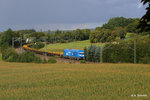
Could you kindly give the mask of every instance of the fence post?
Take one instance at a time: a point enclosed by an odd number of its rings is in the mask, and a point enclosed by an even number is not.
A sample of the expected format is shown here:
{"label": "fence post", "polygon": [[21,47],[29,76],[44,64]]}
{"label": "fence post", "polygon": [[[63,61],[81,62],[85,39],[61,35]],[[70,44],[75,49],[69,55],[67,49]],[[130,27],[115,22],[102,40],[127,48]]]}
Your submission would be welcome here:
{"label": "fence post", "polygon": [[21,49],[21,53],[22,51],[22,37],[20,37],[20,40],[21,44],[20,42]]}
{"label": "fence post", "polygon": [[136,64],[137,63],[136,58],[136,40],[134,40],[134,64]]}
{"label": "fence post", "polygon": [[12,48],[14,48],[14,38],[12,38]]}
{"label": "fence post", "polygon": [[100,52],[100,63],[103,63],[103,47],[101,45]]}

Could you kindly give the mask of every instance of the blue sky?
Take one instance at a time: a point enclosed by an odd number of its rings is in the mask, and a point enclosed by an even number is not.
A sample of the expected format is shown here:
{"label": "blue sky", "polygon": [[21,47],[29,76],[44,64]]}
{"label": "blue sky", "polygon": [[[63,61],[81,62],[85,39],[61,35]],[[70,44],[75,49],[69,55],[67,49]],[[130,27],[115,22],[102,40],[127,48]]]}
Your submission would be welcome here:
{"label": "blue sky", "polygon": [[19,29],[34,28],[37,30],[41,30],[39,29],[46,30],[66,29],[87,28],[93,28],[102,24],[108,21],[110,18],[115,17],[121,16],[129,18],[140,18],[145,12],[145,11],[144,7],[140,4],[140,0],[0,0],[0,31],[7,30],[5,29],[11,28],[15,30]]}

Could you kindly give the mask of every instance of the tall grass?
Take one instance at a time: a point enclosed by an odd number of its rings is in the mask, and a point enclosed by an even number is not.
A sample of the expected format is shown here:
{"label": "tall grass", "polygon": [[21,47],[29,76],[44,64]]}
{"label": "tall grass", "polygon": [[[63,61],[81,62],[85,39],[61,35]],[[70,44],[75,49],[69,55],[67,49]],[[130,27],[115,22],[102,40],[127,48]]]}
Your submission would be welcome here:
{"label": "tall grass", "polygon": [[[150,65],[145,65],[123,64],[88,64],[90,65],[84,64],[31,64],[27,64],[11,63],[1,62],[0,65],[0,100],[150,100],[150,85],[149,87],[150,80]],[[146,94],[148,97],[131,97],[132,94]]]}

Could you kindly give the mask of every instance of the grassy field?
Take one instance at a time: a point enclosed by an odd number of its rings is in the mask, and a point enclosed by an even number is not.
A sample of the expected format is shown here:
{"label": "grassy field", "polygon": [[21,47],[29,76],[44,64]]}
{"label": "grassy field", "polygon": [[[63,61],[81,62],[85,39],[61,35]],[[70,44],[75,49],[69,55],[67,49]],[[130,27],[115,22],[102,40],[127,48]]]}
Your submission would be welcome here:
{"label": "grassy field", "polygon": [[[81,41],[66,43],[62,43],[50,44],[43,48],[42,49],[42,50],[51,51],[63,52],[64,49],[79,49],[83,50],[85,46],[86,47],[89,47],[87,46],[91,45],[90,40],[84,40],[86,41]],[[94,46],[94,44],[98,46],[103,46],[106,44],[104,43],[92,43]],[[135,33],[127,33],[126,36],[126,38],[128,38]]]}
{"label": "grassy field", "polygon": [[[67,43],[63,43],[51,44],[47,45],[44,49],[43,47],[42,50],[50,51],[54,51],[63,52],[64,49],[81,49],[81,50],[85,48],[83,47],[87,47],[92,44],[90,42],[89,40],[84,40],[86,41],[80,41]],[[102,46],[105,44],[95,43],[95,45]]]}
{"label": "grassy field", "polygon": [[[30,64],[12,63],[0,62],[0,100],[150,100],[150,65],[118,64],[63,64],[59,63],[55,64]],[[143,95],[144,94],[148,96],[144,97],[131,97],[132,94],[139,94]]]}

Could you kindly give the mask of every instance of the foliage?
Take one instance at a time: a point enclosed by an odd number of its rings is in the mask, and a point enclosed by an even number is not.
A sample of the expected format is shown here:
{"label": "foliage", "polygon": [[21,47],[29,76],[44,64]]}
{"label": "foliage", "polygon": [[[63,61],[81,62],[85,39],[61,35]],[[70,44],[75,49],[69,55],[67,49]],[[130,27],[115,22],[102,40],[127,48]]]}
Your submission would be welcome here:
{"label": "foliage", "polygon": [[40,38],[45,36],[45,33],[43,32],[34,32],[30,34],[30,37],[34,37],[39,40]]}
{"label": "foliage", "polygon": [[117,27],[121,27],[124,28],[129,24],[135,21],[136,20],[138,19],[134,18],[130,18],[118,17],[117,17],[113,17],[115,18],[111,18],[108,22],[109,23],[104,24],[102,27],[102,28],[107,29],[114,30],[116,26]]}
{"label": "foliage", "polygon": [[24,34],[28,34],[35,33],[37,31],[34,29],[28,29],[24,30],[18,30],[17,32]]}
{"label": "foliage", "polygon": [[42,62],[43,64],[48,63],[46,59],[44,58]]}
{"label": "foliage", "polygon": [[37,43],[32,45],[31,47],[36,49],[40,49],[44,47],[46,45],[44,43],[38,42]]}
{"label": "foliage", "polygon": [[111,42],[115,41],[117,37],[124,38],[126,33],[122,28],[117,28],[118,30],[117,31],[113,31],[106,29],[101,29],[93,31],[90,35],[90,42],[93,43],[101,42],[102,43],[107,42]]}
{"label": "foliage", "polygon": [[62,40],[61,38],[60,43],[66,43],[66,42],[63,38]]}
{"label": "foliage", "polygon": [[116,27],[115,29],[117,32],[118,37],[120,37],[120,39],[124,39],[126,35],[127,32],[126,32],[125,28],[120,27]]}
{"label": "foliage", "polygon": [[[148,0],[141,0],[141,1],[144,5],[148,4],[148,7],[145,9],[147,10],[145,14],[140,20],[140,25],[139,23],[138,28],[142,29],[141,30],[141,32],[146,32],[144,31],[148,32],[146,31],[150,32],[150,1]],[[150,34],[150,33],[149,32],[149,34]]]}
{"label": "foliage", "polygon": [[18,62],[22,62],[31,63],[32,62],[37,63],[41,63],[43,61],[39,58],[41,57],[36,57],[34,53],[32,52],[26,51],[28,52],[25,52],[19,55],[18,60]]}
{"label": "foliage", "polygon": [[100,47],[96,47],[95,50],[94,58],[95,62],[100,62]]}
{"label": "foliage", "polygon": [[139,63],[148,64],[150,64],[150,56],[147,54],[146,56],[140,59]]}
{"label": "foliage", "polygon": [[3,48],[2,53],[2,59],[5,61],[11,62],[15,62],[18,56],[18,55],[15,51],[15,49],[7,47],[8,48]]}
{"label": "foliage", "polygon": [[111,42],[115,41],[119,39],[125,39],[126,34],[127,32],[132,33],[130,32],[139,33],[139,29],[137,29],[138,23],[139,23],[139,19],[137,18],[128,18],[120,17],[116,17],[111,19],[108,21],[109,22],[105,24],[101,27],[96,27],[95,31],[91,32],[90,35],[90,41],[91,43],[104,42]]}
{"label": "foliage", "polygon": [[[116,42],[112,43],[108,43],[102,48],[104,48],[103,51],[103,61],[107,63],[133,63],[134,61],[134,50],[136,49],[136,59],[137,63],[149,63],[150,53],[150,40],[149,36],[142,36],[133,34],[133,36],[130,36],[130,39],[123,40]],[[90,46],[89,47],[84,49],[85,53],[85,56],[87,61],[98,62],[100,61],[100,49],[101,49],[100,47],[96,47],[92,45]],[[136,44],[136,48],[135,47]]]}
{"label": "foliage", "polygon": [[0,46],[4,45],[5,44],[12,45],[12,39],[15,35],[15,31],[14,33],[11,29],[8,29],[8,30],[2,33],[0,39]]}
{"label": "foliage", "polygon": [[56,33],[52,34],[52,33],[47,34],[48,38],[48,41],[52,43],[59,43],[70,42],[74,41],[87,40],[89,39],[89,36],[91,31],[89,29],[85,29],[81,30],[82,29],[75,29],[77,30],[69,31],[65,31],[65,32],[58,30],[54,32]]}
{"label": "foliage", "polygon": [[85,55],[85,59],[86,61],[99,62],[100,60],[100,47],[99,47],[95,45],[90,45],[92,46],[87,46],[89,47],[84,49]]}
{"label": "foliage", "polygon": [[137,29],[139,23],[139,19],[136,19],[135,21],[129,24],[125,27],[126,31],[130,33],[139,33],[139,31],[141,30]]}
{"label": "foliage", "polygon": [[42,59],[41,61],[40,57],[36,57],[34,53],[32,52],[27,51],[23,53],[19,54],[16,53],[15,49],[8,47],[6,48],[2,51],[2,58],[4,61],[11,62],[21,62],[32,63],[30,62],[38,63],[42,63]]}
{"label": "foliage", "polygon": [[134,61],[134,44],[136,40],[136,57],[137,63],[140,63],[144,61],[141,61],[145,59],[145,57],[150,57],[150,40],[148,36],[140,37],[142,36],[136,36],[138,37],[133,37],[127,41],[122,41],[115,44],[109,44],[105,45],[104,49],[105,48],[108,48],[104,50],[103,53],[103,58],[104,62],[119,63],[119,62],[128,63],[133,63]]}
{"label": "foliage", "polygon": [[56,59],[54,58],[50,58],[49,60],[48,58],[48,63],[57,63]]}
{"label": "foliage", "polygon": [[86,62],[86,60],[80,60],[80,63],[85,64]]}
{"label": "foliage", "polygon": [[135,36],[137,34],[135,33],[127,33],[126,36],[126,38],[130,38]]}

